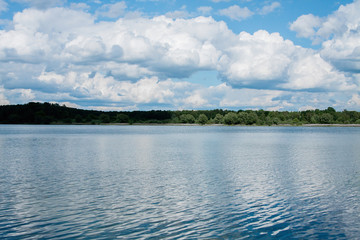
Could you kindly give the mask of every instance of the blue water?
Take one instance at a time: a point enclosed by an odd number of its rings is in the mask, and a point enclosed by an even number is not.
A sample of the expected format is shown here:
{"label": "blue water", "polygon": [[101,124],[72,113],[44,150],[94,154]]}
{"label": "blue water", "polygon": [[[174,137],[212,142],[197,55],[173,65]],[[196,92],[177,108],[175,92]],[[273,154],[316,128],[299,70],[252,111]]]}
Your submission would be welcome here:
{"label": "blue water", "polygon": [[50,126],[0,125],[0,239],[223,239],[360,239],[360,128],[320,127],[237,127],[203,126]]}

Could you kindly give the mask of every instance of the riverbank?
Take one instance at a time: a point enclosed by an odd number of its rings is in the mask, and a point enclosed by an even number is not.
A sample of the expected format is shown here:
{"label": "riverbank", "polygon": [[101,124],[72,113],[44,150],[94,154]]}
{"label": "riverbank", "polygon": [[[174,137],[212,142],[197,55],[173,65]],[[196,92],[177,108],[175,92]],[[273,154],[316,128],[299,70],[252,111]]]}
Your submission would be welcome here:
{"label": "riverbank", "polygon": [[265,126],[356,126],[360,125],[360,112],[343,110],[341,113],[330,107],[324,110],[312,110],[295,112],[281,111],[247,110],[241,110],[235,111],[218,109],[212,110],[161,110],[143,111],[121,112],[108,112],[70,108],[48,103],[29,103],[24,105],[12,105],[0,106],[0,123],[5,124],[61,124],[96,125],[103,124],[122,125],[118,123],[146,125],[189,125],[193,124],[206,125],[222,125],[244,125],[248,126],[252,125]]}
{"label": "riverbank", "polygon": [[39,124],[1,124],[0,122],[0,125],[73,125],[82,126],[80,125],[89,126],[93,125],[96,126],[150,126],[218,126],[241,127],[294,127],[360,127],[360,124],[300,124],[294,125],[290,124],[264,125],[245,125],[237,124],[233,125],[221,124],[205,124],[187,123],[189,124],[183,123],[129,123],[100,123],[96,124],[88,123],[61,123]]}
{"label": "riverbank", "polygon": [[360,124],[304,124],[301,126],[310,127],[360,127]]}
{"label": "riverbank", "polygon": [[[189,124],[181,123],[132,123],[134,124],[126,123],[102,123],[96,125],[121,126],[173,126],[238,126],[242,127],[246,126],[251,127],[360,127],[360,124],[306,124],[294,125],[290,124],[264,125],[244,125],[238,124],[234,125],[218,124],[199,124],[193,123]],[[89,124],[84,123],[80,124],[52,124],[55,125],[92,125],[94,124]]]}

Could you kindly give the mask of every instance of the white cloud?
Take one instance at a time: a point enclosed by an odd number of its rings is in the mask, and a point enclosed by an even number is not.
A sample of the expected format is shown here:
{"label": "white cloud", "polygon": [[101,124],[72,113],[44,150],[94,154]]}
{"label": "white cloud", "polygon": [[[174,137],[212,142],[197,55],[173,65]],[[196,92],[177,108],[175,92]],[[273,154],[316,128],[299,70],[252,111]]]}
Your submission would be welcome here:
{"label": "white cloud", "polygon": [[44,9],[57,6],[61,6],[67,1],[65,0],[11,0],[12,2],[16,2],[26,4],[30,6],[35,7],[39,9]]}
{"label": "white cloud", "polygon": [[218,86],[224,91],[224,95],[220,102],[220,106],[223,108],[235,107],[256,108],[260,107],[261,108],[266,108],[281,105],[281,101],[277,100],[276,101],[276,97],[281,96],[282,92],[280,91],[265,90],[247,89],[234,89],[227,86]]}
{"label": "white cloud", "polygon": [[71,3],[70,7],[71,9],[80,10],[84,10],[82,11],[86,10],[89,10],[90,8],[90,6],[85,3]]}
{"label": "white cloud", "polygon": [[202,7],[198,7],[197,10],[200,14],[205,15],[209,15],[212,11],[213,10],[212,7],[208,6],[200,6]]}
{"label": "white cloud", "polygon": [[360,95],[358,94],[353,94],[352,97],[348,102],[349,105],[353,105],[360,106]]}
{"label": "white cloud", "polygon": [[208,107],[209,105],[208,101],[202,97],[200,92],[195,92],[190,95],[190,96],[186,98],[182,101],[183,105],[182,107],[187,108],[201,108]]}
{"label": "white cloud", "polygon": [[186,18],[190,16],[190,13],[185,10],[177,10],[175,11],[169,12],[165,14],[165,16],[171,18],[175,19],[180,18]]}
{"label": "white cloud", "polygon": [[315,110],[316,108],[312,106],[306,105],[307,106],[303,106],[298,109],[300,111]]}
{"label": "white cloud", "polygon": [[321,26],[322,22],[321,18],[313,15],[314,14],[309,14],[307,15],[303,15],[298,18],[295,22],[291,23],[290,28],[291,30],[296,32],[298,37],[310,38],[313,39],[318,28]]}
{"label": "white cloud", "polygon": [[298,90],[305,89],[326,89],[331,90],[340,89],[344,90],[349,89],[354,89],[356,86],[350,82],[348,78],[343,74],[339,72],[323,59],[314,51],[305,49],[294,45],[291,41],[285,40],[277,33],[270,34],[262,29],[252,35],[244,32],[240,33],[238,40],[225,50],[226,56],[225,60],[221,63],[220,74],[227,79],[225,80],[231,85],[235,87],[245,87],[277,89],[294,89]]}
{"label": "white cloud", "polygon": [[4,90],[3,86],[0,86],[0,105],[6,105],[10,104],[10,102],[5,96],[5,88]]}
{"label": "white cloud", "polygon": [[311,14],[305,15],[300,16],[296,21],[291,24],[291,30],[296,31],[300,37],[306,37],[312,39],[317,43],[323,40],[327,40],[329,38],[335,38],[340,37],[347,33],[354,31],[358,32],[358,28],[360,20],[360,17],[358,9],[360,8],[360,0],[355,0],[353,3],[345,5],[340,6],[338,10],[326,17],[320,18]]}
{"label": "white cloud", "polygon": [[278,2],[273,2],[269,5],[265,5],[259,12],[259,14],[264,15],[266,15],[272,12],[276,9],[281,7],[281,4]]}
{"label": "white cloud", "polygon": [[6,93],[8,99],[15,98],[17,103],[25,103],[34,100],[36,96],[34,91],[31,89],[17,88],[19,89],[15,89],[7,90]]}
{"label": "white cloud", "polygon": [[292,61],[291,57],[296,49],[292,42],[284,40],[278,33],[269,34],[267,31],[261,30],[252,35],[245,32],[240,33],[236,41],[226,49],[227,58],[222,65],[223,70],[222,73],[229,81],[233,86],[240,85],[251,85],[254,81],[281,80],[287,67]]}
{"label": "white cloud", "polygon": [[[271,33],[261,30],[251,34],[244,32],[235,35],[223,21],[216,21],[210,17],[201,17],[185,19],[174,19],[163,16],[151,18],[120,18],[116,21],[96,22],[94,15],[78,10],[62,8],[53,8],[44,10],[28,9],[14,15],[13,29],[0,31],[0,83],[7,92],[0,99],[11,102],[15,99],[47,99],[74,102],[78,101],[91,103],[97,101],[115,104],[122,108],[144,104],[165,104],[174,108],[187,107],[191,108],[212,107],[260,106],[265,108],[280,107],[287,108],[291,106],[297,109],[296,100],[300,100],[297,91],[320,91],[329,90],[333,92],[342,91],[341,94],[352,94],[359,90],[359,84],[351,74],[347,74],[334,67],[335,52],[340,52],[337,59],[353,56],[355,60],[358,55],[356,45],[357,35],[356,31],[339,36],[324,43],[321,52],[300,47],[281,37],[279,33]],[[225,83],[215,87],[205,87],[185,82],[175,82],[170,78],[187,78],[198,71],[217,71]],[[309,95],[309,99],[300,99],[302,103],[313,106],[308,100],[316,95]],[[285,94],[297,96],[293,99],[281,99]],[[327,103],[331,103],[329,96],[323,96]],[[346,105],[349,98],[338,104]],[[344,46],[339,43],[349,44]]]}
{"label": "white cloud", "polygon": [[344,91],[349,90],[356,89],[356,85],[349,83],[347,77],[342,73],[337,71],[327,62],[321,58],[319,54],[308,54],[310,55],[302,56],[300,59],[290,66],[288,70],[289,80],[288,82],[282,85],[282,87],[293,89],[314,89],[321,88],[319,89],[337,90]]}
{"label": "white cloud", "polygon": [[[129,80],[144,77],[158,76],[162,78],[171,77],[188,77],[194,72],[202,70],[217,70],[226,82],[235,87],[306,89],[313,88],[319,89],[348,88],[345,77],[334,70],[319,56],[312,52],[296,46],[291,41],[285,40],[277,33],[270,34],[265,31],[258,31],[252,35],[244,32],[236,35],[229,30],[223,22],[217,22],[211,18],[200,17],[186,20],[182,19],[173,20],[165,17],[129,19],[120,19],[115,22],[94,23],[92,15],[71,10],[57,8],[44,11],[34,10],[27,10],[16,15],[14,19],[14,30],[6,32],[0,35],[0,58],[18,60],[22,62],[25,58],[28,62],[46,64],[46,68],[57,69],[58,73],[73,71],[91,72],[95,74],[99,72],[112,76],[119,80]],[[305,71],[301,69],[304,64],[310,65]],[[58,15],[68,21],[56,20]],[[49,27],[48,22],[54,23]]]}
{"label": "white cloud", "polygon": [[100,101],[103,100],[115,102],[121,102],[142,104],[149,103],[160,103],[171,102],[175,94],[180,94],[184,88],[188,88],[190,84],[184,83],[177,83],[170,80],[160,81],[156,77],[148,78],[143,78],[136,82],[124,81],[116,81],[113,77],[104,75],[97,73],[94,77],[89,77],[90,73],[82,73],[70,72],[65,75],[61,75],[53,72],[43,72],[38,78],[39,81],[50,85],[59,87],[59,91],[69,92],[71,96],[85,99],[89,98]]}
{"label": "white cloud", "polygon": [[337,37],[342,36],[346,33],[354,31],[359,32],[358,26],[359,28],[360,18],[359,12],[360,6],[360,0],[355,0],[353,3],[345,5],[340,6],[339,9],[332,14],[325,18],[321,26],[316,33],[316,35],[324,39],[326,39],[332,36]]}
{"label": "white cloud", "polygon": [[354,73],[360,71],[360,16],[359,12],[360,6],[360,0],[355,0],[353,3],[342,6],[340,6],[338,10],[328,16],[321,18],[311,15],[304,15],[299,17],[295,22],[291,24],[291,29],[297,32],[297,35],[301,37],[306,37],[312,39],[314,43],[322,43],[321,56],[326,60],[333,64],[337,68],[342,71]]}
{"label": "white cloud", "polygon": [[166,102],[166,99],[174,96],[174,92],[172,90],[173,87],[176,87],[176,83],[169,80],[165,81],[159,82],[157,78],[150,78],[148,79],[142,79],[135,83],[127,83],[121,82],[121,86],[123,94],[128,97],[130,101],[137,103],[146,103],[155,102],[162,103]]}
{"label": "white cloud", "polygon": [[80,108],[82,107],[77,104],[69,102],[55,102],[51,101],[50,103],[56,104],[54,103],[61,105],[61,106],[65,105],[66,107],[73,108]]}
{"label": "white cloud", "polygon": [[[330,40],[324,42],[322,46],[321,55],[324,58],[329,61],[333,64],[339,69],[343,71],[355,73],[360,71],[360,28],[356,30],[349,31],[340,36],[337,36]],[[358,25],[360,26],[360,20]]]}
{"label": "white cloud", "polygon": [[8,5],[4,0],[0,0],[0,13],[8,10]]}
{"label": "white cloud", "polygon": [[124,15],[127,7],[126,3],[123,1],[112,4],[105,4],[102,6],[100,8],[96,13],[99,17],[100,16],[111,18],[117,18]]}
{"label": "white cloud", "polygon": [[237,5],[233,5],[228,8],[219,10],[219,14],[223,16],[229,17],[230,19],[238,21],[241,21],[252,16],[254,13],[251,11],[246,7],[242,8]]}

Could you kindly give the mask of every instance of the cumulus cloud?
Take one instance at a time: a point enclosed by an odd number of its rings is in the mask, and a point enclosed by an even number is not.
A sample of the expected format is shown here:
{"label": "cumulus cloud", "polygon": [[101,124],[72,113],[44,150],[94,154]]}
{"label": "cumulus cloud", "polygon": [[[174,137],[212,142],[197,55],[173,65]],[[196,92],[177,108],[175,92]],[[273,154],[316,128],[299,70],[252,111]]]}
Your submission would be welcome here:
{"label": "cumulus cloud", "polygon": [[213,10],[212,7],[208,6],[200,6],[202,7],[198,7],[197,10],[200,14],[205,15],[209,15],[212,11]]}
{"label": "cumulus cloud", "polygon": [[87,73],[82,73],[70,72],[65,75],[61,75],[53,72],[44,72],[38,76],[38,80],[46,84],[54,86],[61,86],[59,92],[69,93],[69,96],[84,101],[99,101],[116,102],[129,105],[136,104],[146,104],[167,103],[178,104],[173,99],[178,99],[185,98],[187,94],[184,94],[184,91],[189,91],[195,87],[189,83],[179,82],[175,82],[169,79],[168,80],[160,81],[157,77],[147,78],[143,78],[136,82],[124,81],[116,81],[113,77],[103,75],[98,73],[93,76]]}
{"label": "cumulus cloud", "polygon": [[80,10],[84,10],[82,11],[86,10],[89,10],[90,8],[90,6],[85,3],[71,3],[70,6],[71,9]]}
{"label": "cumulus cloud", "polygon": [[348,102],[349,105],[353,105],[360,106],[360,95],[358,94],[353,94],[352,97]]}
{"label": "cumulus cloud", "polygon": [[219,10],[219,14],[223,16],[229,17],[230,19],[238,21],[241,21],[252,16],[254,13],[251,11],[246,7],[242,8],[237,5],[235,5],[228,7],[229,8]]}
{"label": "cumulus cloud", "polygon": [[301,16],[295,21],[290,25],[290,29],[297,32],[298,36],[313,39],[316,43],[320,43],[321,41],[325,41],[330,38],[335,38],[340,37],[347,33],[355,31],[358,32],[358,28],[360,20],[360,16],[358,10],[360,7],[360,0],[355,0],[353,3],[345,5],[341,5],[338,10],[328,16],[322,18],[315,16],[311,14]]}
{"label": "cumulus cloud", "polygon": [[113,18],[117,18],[124,15],[127,7],[126,3],[122,1],[123,2],[119,2],[112,4],[106,4],[102,5],[98,11],[97,10],[96,15],[104,17]]}
{"label": "cumulus cloud", "polygon": [[290,28],[291,30],[296,32],[298,37],[301,37],[314,39],[317,30],[321,25],[322,21],[320,17],[315,16],[312,14],[306,14],[308,15],[303,15],[298,18],[295,22],[291,23]]}
{"label": "cumulus cloud", "polygon": [[236,42],[225,50],[226,55],[221,66],[220,75],[224,77],[226,82],[234,87],[247,87],[258,88],[303,90],[308,89],[318,90],[323,89],[333,90],[340,89],[352,89],[356,87],[346,76],[335,69],[328,63],[315,51],[295,46],[290,40],[285,40],[277,33],[269,33],[263,30],[255,32],[253,35],[245,32],[240,33]]}
{"label": "cumulus cloud", "polygon": [[[118,107],[125,108],[131,106],[135,108],[142,104],[163,104],[174,108],[229,107],[243,106],[250,107],[262,106],[267,108],[296,106],[296,101],[301,101],[308,106],[315,106],[308,100],[315,95],[308,95],[309,99],[300,99],[299,91],[318,91],[321,95],[325,90],[335,92],[341,90],[343,94],[355,94],[359,89],[359,81],[339,67],[336,61],[343,63],[350,59],[354,65],[345,64],[355,72],[358,66],[358,31],[345,32],[324,42],[320,51],[303,48],[284,38],[279,34],[260,30],[252,34],[244,32],[236,34],[230,30],[224,22],[215,20],[210,17],[200,17],[185,19],[179,19],[162,16],[151,18],[118,18],[113,21],[96,21],[96,16],[78,9],[57,8],[41,9],[31,8],[15,14],[11,29],[0,31],[0,85],[7,91],[6,95],[0,92],[0,98],[3,103],[15,99],[58,99],[63,102],[104,102],[110,107],[116,103]],[[224,84],[211,87],[203,87],[192,83],[175,81],[170,78],[187,78],[198,71],[217,71]],[[307,36],[315,35],[322,27],[321,23],[318,27],[312,26],[313,32],[303,34]],[[109,5],[103,13],[108,14],[113,5]],[[291,93],[294,98],[284,98]],[[323,102],[330,97],[323,95]],[[350,99],[341,101],[346,105]]]}
{"label": "cumulus cloud", "polygon": [[360,9],[360,0],[355,0],[353,3],[340,6],[338,10],[328,16],[321,18],[311,15],[304,15],[299,17],[296,21],[291,24],[290,29],[297,32],[297,36],[309,38],[315,43],[313,44],[322,43],[321,56],[326,60],[332,63],[339,70],[347,72],[360,72],[360,17],[358,9]]}
{"label": "cumulus cloud", "polygon": [[[321,56],[325,59],[329,61],[339,69],[346,72],[356,73],[360,72],[360,29],[358,26],[357,29],[347,31],[340,36],[337,36],[332,39],[325,41],[322,45]],[[360,25],[360,18],[358,23]]]}
{"label": "cumulus cloud", "polygon": [[0,85],[0,105],[6,105],[10,104],[10,100],[9,102],[8,100],[5,96],[5,90],[2,85],[1,87]]}
{"label": "cumulus cloud", "polygon": [[184,9],[180,10],[178,10],[166,13],[165,16],[171,18],[175,19],[180,18],[185,18],[190,17],[190,13]]}
{"label": "cumulus cloud", "polygon": [[281,7],[281,4],[278,2],[273,2],[269,5],[265,5],[259,12],[259,14],[264,15],[266,15],[272,12],[276,9]]}
{"label": "cumulus cloud", "polygon": [[356,85],[352,84],[348,78],[342,73],[337,71],[327,62],[321,58],[319,54],[313,54],[304,56],[297,61],[289,67],[288,71],[289,77],[289,81],[281,86],[286,88],[295,89],[318,89],[339,90],[344,91],[349,90],[356,89]]}
{"label": "cumulus cloud", "polygon": [[24,4],[31,6],[31,7],[35,7],[39,9],[44,9],[57,6],[61,6],[67,1],[65,0],[12,0],[10,1]]}
{"label": "cumulus cloud", "polygon": [[6,11],[7,11],[8,7],[8,5],[4,0],[0,0],[0,13]]}
{"label": "cumulus cloud", "polygon": [[[340,86],[344,88],[348,87],[344,76],[329,67],[321,57],[313,52],[294,45],[291,41],[285,40],[277,33],[271,34],[263,30],[251,34],[244,32],[237,35],[230,31],[223,22],[218,22],[210,17],[201,17],[190,19],[173,19],[162,16],[151,19],[142,18],[132,19],[119,18],[116,22],[105,22],[95,23],[92,15],[86,13],[68,9],[56,8],[43,11],[30,9],[15,15],[14,20],[14,30],[3,32],[0,36],[0,59],[41,64],[45,65],[45,69],[56,69],[60,73],[72,71],[91,72],[96,73],[101,72],[118,80],[130,80],[146,76],[150,77],[157,76],[163,79],[170,77],[182,78],[189,77],[192,73],[202,70],[217,70],[225,82],[234,87],[273,88],[299,89],[320,88],[331,89]],[[309,66],[306,71],[301,70],[306,62]]]}

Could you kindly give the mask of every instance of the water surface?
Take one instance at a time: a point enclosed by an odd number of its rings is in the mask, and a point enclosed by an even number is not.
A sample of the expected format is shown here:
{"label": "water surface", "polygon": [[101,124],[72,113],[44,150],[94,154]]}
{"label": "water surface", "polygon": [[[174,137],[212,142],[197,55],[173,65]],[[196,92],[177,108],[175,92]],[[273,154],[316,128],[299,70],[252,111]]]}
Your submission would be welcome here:
{"label": "water surface", "polygon": [[322,127],[246,127],[192,126],[48,126],[0,125],[0,238],[5,239],[85,239],[243,239],[315,239],[357,239],[360,234],[360,128]]}

